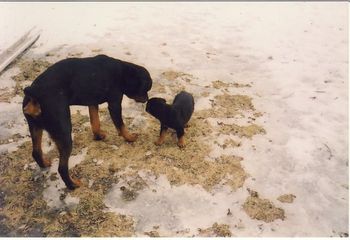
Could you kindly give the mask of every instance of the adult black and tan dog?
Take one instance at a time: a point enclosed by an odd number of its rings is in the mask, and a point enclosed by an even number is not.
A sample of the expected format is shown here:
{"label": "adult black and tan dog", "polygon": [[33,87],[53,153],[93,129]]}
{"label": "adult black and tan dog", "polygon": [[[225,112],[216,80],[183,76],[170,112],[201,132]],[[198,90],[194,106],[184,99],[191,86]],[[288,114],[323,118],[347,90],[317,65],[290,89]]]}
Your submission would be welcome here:
{"label": "adult black and tan dog", "polygon": [[149,73],[144,67],[116,59],[103,55],[86,58],[69,58],[56,63],[51,66],[34,80],[31,86],[24,89],[25,96],[23,102],[23,111],[28,123],[33,145],[32,156],[41,168],[50,167],[51,162],[43,157],[41,146],[42,133],[45,129],[55,142],[59,152],[59,166],[58,171],[67,188],[72,189],[77,187],[81,184],[79,180],[69,177],[68,162],[72,149],[70,105],[81,105],[89,107],[90,122],[95,140],[100,140],[105,138],[105,134],[100,128],[100,123],[98,113],[98,105],[107,101],[109,111],[114,124],[120,134],[128,141],[132,142],[136,140],[137,134],[130,134],[123,123],[121,103],[124,94],[137,102],[145,102],[149,99],[147,92],[152,88],[152,80]]}
{"label": "adult black and tan dog", "polygon": [[166,132],[168,128],[175,129],[177,134],[178,140],[178,146],[181,148],[185,146],[184,137],[184,129],[186,125],[190,119],[194,110],[194,98],[189,92],[182,91],[176,95],[173,101],[172,105],[167,104],[165,99],[161,98],[151,98],[147,103],[146,107],[146,111],[152,115],[159,120],[161,124],[160,135],[159,139],[154,143],[157,145],[163,144]]}

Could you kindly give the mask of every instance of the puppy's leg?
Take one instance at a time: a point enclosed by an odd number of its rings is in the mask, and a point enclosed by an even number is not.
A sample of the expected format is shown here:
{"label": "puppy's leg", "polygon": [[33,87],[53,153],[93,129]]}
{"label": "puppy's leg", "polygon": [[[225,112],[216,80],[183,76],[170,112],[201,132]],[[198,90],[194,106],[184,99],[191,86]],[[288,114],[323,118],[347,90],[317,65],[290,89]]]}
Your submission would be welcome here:
{"label": "puppy's leg", "polygon": [[119,135],[123,136],[125,140],[129,142],[133,142],[137,139],[137,135],[135,134],[130,134],[125,126],[122,118],[121,99],[118,101],[109,101],[108,104],[108,108],[112,119],[114,124],[118,131]]}
{"label": "puppy's leg", "polygon": [[176,129],[176,130],[178,141],[177,145],[181,148],[185,147],[184,134],[184,128],[180,128]]}
{"label": "puppy's leg", "polygon": [[91,105],[93,106],[89,106],[89,113],[91,126],[94,137],[94,140],[102,140],[106,138],[106,136],[105,132],[100,129],[100,122],[98,112],[98,105]]}
{"label": "puppy's leg", "polygon": [[160,135],[158,139],[155,143],[155,145],[158,145],[159,146],[163,144],[164,142],[164,141],[166,134],[168,128],[165,125],[161,124],[161,126]]}

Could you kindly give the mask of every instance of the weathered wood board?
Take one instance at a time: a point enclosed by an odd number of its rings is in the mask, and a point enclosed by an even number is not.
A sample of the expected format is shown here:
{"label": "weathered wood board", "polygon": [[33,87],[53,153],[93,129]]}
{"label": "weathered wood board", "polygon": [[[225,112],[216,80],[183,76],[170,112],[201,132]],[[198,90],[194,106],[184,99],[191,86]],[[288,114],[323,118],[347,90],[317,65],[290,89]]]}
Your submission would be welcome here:
{"label": "weathered wood board", "polygon": [[17,41],[4,51],[0,53],[0,73],[14,60],[23,52],[35,43],[40,36],[40,30],[39,30],[35,27],[31,29],[17,40]]}

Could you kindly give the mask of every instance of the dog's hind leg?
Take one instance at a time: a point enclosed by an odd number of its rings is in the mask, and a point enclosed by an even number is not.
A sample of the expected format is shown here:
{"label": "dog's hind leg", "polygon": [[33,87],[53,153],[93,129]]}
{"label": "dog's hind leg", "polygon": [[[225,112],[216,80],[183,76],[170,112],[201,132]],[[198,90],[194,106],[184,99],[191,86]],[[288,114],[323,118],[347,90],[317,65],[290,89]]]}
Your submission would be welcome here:
{"label": "dog's hind leg", "polygon": [[51,162],[45,158],[43,158],[43,155],[41,146],[43,129],[39,127],[32,123],[33,122],[28,121],[29,125],[30,133],[32,141],[33,148],[32,153],[32,155],[34,159],[41,168],[51,167]]}
{"label": "dog's hind leg", "polygon": [[72,150],[72,135],[71,137],[72,127],[68,103],[64,108],[62,102],[60,102],[60,106],[54,107],[56,106],[51,106],[52,115],[50,117],[48,121],[48,127],[47,129],[51,137],[54,141],[56,145],[59,152],[59,164],[58,171],[67,188],[72,190],[80,186],[81,184],[79,180],[74,179],[70,177],[69,172],[68,164],[69,160]]}
{"label": "dog's hind leg", "polygon": [[51,166],[51,162],[43,157],[42,148],[41,146],[43,129],[36,118],[26,112],[26,106],[31,103],[31,98],[27,96],[24,97],[23,106],[23,112],[28,124],[32,142],[32,156],[37,163],[41,168],[45,168]]}
{"label": "dog's hind leg", "polygon": [[106,136],[105,132],[100,129],[100,122],[98,112],[98,105],[91,105],[93,106],[89,106],[89,113],[91,126],[94,137],[94,140],[102,140],[106,138]]}
{"label": "dog's hind leg", "polygon": [[63,136],[58,138],[54,138],[54,140],[58,149],[59,153],[59,164],[58,171],[67,188],[72,190],[80,186],[81,184],[79,180],[71,178],[69,174],[68,164],[70,155],[72,150],[72,140],[70,136]]}

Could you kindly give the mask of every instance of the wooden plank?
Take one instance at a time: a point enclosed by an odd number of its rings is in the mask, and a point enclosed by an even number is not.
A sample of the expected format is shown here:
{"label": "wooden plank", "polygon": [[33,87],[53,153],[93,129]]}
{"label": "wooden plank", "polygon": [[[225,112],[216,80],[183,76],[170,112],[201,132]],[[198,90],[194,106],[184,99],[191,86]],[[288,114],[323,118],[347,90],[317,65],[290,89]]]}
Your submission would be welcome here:
{"label": "wooden plank", "polygon": [[40,31],[37,30],[36,27],[33,27],[18,40],[7,49],[3,52],[0,55],[0,73],[14,60],[23,52],[35,43],[40,36]]}

